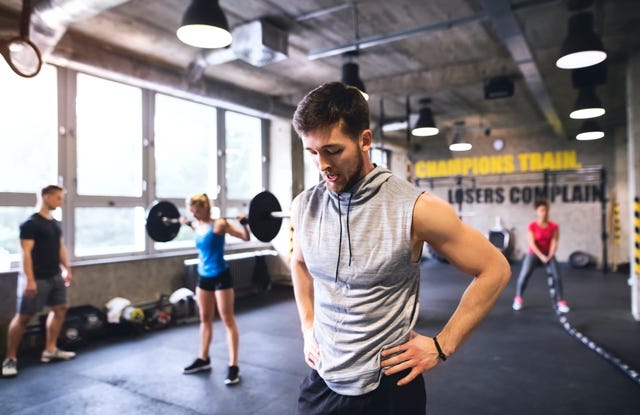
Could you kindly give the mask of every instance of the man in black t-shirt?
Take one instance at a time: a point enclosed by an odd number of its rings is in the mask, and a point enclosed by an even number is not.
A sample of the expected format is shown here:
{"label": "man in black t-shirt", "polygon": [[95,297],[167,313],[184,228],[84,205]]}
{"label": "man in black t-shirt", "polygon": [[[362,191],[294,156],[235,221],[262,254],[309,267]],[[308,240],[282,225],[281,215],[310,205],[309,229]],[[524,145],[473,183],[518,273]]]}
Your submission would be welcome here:
{"label": "man in black t-shirt", "polygon": [[17,376],[17,351],[27,325],[35,314],[39,313],[45,305],[51,307],[46,322],[46,342],[40,361],[47,363],[53,360],[68,360],[75,357],[75,353],[57,349],[57,340],[67,312],[67,287],[71,284],[72,276],[66,249],[63,243],[60,223],[52,217],[50,212],[63,205],[64,191],[60,186],[50,185],[41,190],[41,204],[39,210],[20,225],[20,241],[22,252],[22,271],[18,279],[17,300],[17,311],[10,323],[7,338],[7,354],[2,366],[2,376]]}

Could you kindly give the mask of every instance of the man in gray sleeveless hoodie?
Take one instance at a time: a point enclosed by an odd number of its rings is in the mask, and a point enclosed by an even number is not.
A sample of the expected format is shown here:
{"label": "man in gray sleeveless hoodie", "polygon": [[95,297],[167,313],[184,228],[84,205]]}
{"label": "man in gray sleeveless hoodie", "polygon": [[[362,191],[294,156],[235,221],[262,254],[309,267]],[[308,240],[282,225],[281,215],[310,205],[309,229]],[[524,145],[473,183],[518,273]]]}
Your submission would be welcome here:
{"label": "man in gray sleeveless hoodie", "polygon": [[[302,140],[305,149],[314,160],[324,178],[322,182],[300,194],[293,202],[291,220],[294,230],[294,250],[291,263],[294,288],[304,339],[304,357],[312,371],[302,382],[297,413],[303,415],[326,414],[424,414],[426,410],[426,393],[422,374],[451,356],[490,310],[510,278],[510,268],[505,258],[482,234],[462,223],[450,205],[433,195],[421,191],[384,168],[372,164],[368,154],[373,138],[369,125],[369,108],[358,89],[334,82],[325,84],[311,91],[299,104],[293,119],[293,125]],[[474,278],[462,297],[458,307],[440,333],[431,339],[413,331],[418,314],[419,262],[425,241],[441,253],[450,263]]]}

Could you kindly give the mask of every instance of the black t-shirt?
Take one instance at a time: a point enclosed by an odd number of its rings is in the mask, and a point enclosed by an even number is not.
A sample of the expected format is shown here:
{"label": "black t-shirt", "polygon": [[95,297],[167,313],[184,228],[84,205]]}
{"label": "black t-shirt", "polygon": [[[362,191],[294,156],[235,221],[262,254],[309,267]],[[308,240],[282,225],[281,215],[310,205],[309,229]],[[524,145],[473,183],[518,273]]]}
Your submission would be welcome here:
{"label": "black t-shirt", "polygon": [[37,279],[45,279],[54,277],[60,273],[60,248],[62,232],[60,222],[54,219],[49,220],[43,217],[40,214],[36,213],[20,225],[20,239],[35,240],[33,249],[31,253],[34,277]]}

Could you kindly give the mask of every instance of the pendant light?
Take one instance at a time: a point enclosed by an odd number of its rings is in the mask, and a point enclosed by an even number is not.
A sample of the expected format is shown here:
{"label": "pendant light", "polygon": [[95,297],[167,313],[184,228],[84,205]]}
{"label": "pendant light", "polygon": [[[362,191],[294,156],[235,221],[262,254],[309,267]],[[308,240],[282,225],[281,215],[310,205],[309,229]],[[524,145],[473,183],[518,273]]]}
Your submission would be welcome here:
{"label": "pendant light", "polygon": [[431,136],[435,135],[439,133],[439,129],[437,128],[434,120],[432,111],[428,105],[430,104],[431,100],[426,98],[420,100],[420,105],[419,116],[415,126],[412,130],[412,135],[422,137],[427,136]]}
{"label": "pendant light", "polygon": [[357,2],[352,2],[353,19],[354,35],[356,47],[355,50],[348,51],[343,54],[344,62],[342,68],[342,76],[341,80],[344,84],[355,87],[360,91],[364,98],[368,101],[369,96],[366,92],[364,83],[359,75],[359,64],[356,62],[359,55],[359,24]]}
{"label": "pendant light", "polygon": [[218,0],[193,0],[184,13],[181,26],[177,30],[176,34],[179,40],[187,44],[195,47],[212,49],[226,47],[231,43],[232,37],[226,17],[219,5]]}
{"label": "pendant light", "polygon": [[464,121],[457,121],[454,126],[454,134],[452,142],[449,146],[449,150],[456,152],[467,151],[471,150],[472,146],[473,145],[466,140],[466,131],[464,127]]}
{"label": "pendant light", "polygon": [[599,63],[605,60],[607,56],[602,42],[593,29],[593,15],[589,12],[580,12],[571,16],[568,23],[568,33],[562,45],[560,57],[556,62],[556,66],[562,69],[573,69],[591,66]]}
{"label": "pendant light", "polygon": [[594,120],[586,120],[582,125],[576,137],[577,140],[581,141],[596,140],[604,137],[604,132],[598,123]]}
{"label": "pendant light", "polygon": [[364,83],[359,75],[359,65],[354,61],[358,55],[358,51],[351,51],[343,54],[345,61],[342,67],[342,73],[341,82],[347,85],[352,86],[358,89],[362,94],[364,98],[368,101],[369,97],[366,91]]}
{"label": "pendant light", "polygon": [[599,117],[605,114],[606,111],[595,93],[595,87],[584,87],[579,90],[579,94],[575,104],[574,109],[570,114],[570,118],[575,119],[586,119]]}

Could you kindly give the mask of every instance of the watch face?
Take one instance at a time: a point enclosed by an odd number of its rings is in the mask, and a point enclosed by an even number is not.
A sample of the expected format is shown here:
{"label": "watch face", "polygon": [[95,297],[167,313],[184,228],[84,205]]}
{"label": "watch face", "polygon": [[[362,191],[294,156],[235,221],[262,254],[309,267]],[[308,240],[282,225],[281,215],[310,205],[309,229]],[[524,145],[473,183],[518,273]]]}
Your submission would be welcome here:
{"label": "watch face", "polygon": [[504,145],[504,141],[501,139],[497,139],[493,141],[493,148],[497,151],[499,151],[503,149]]}

